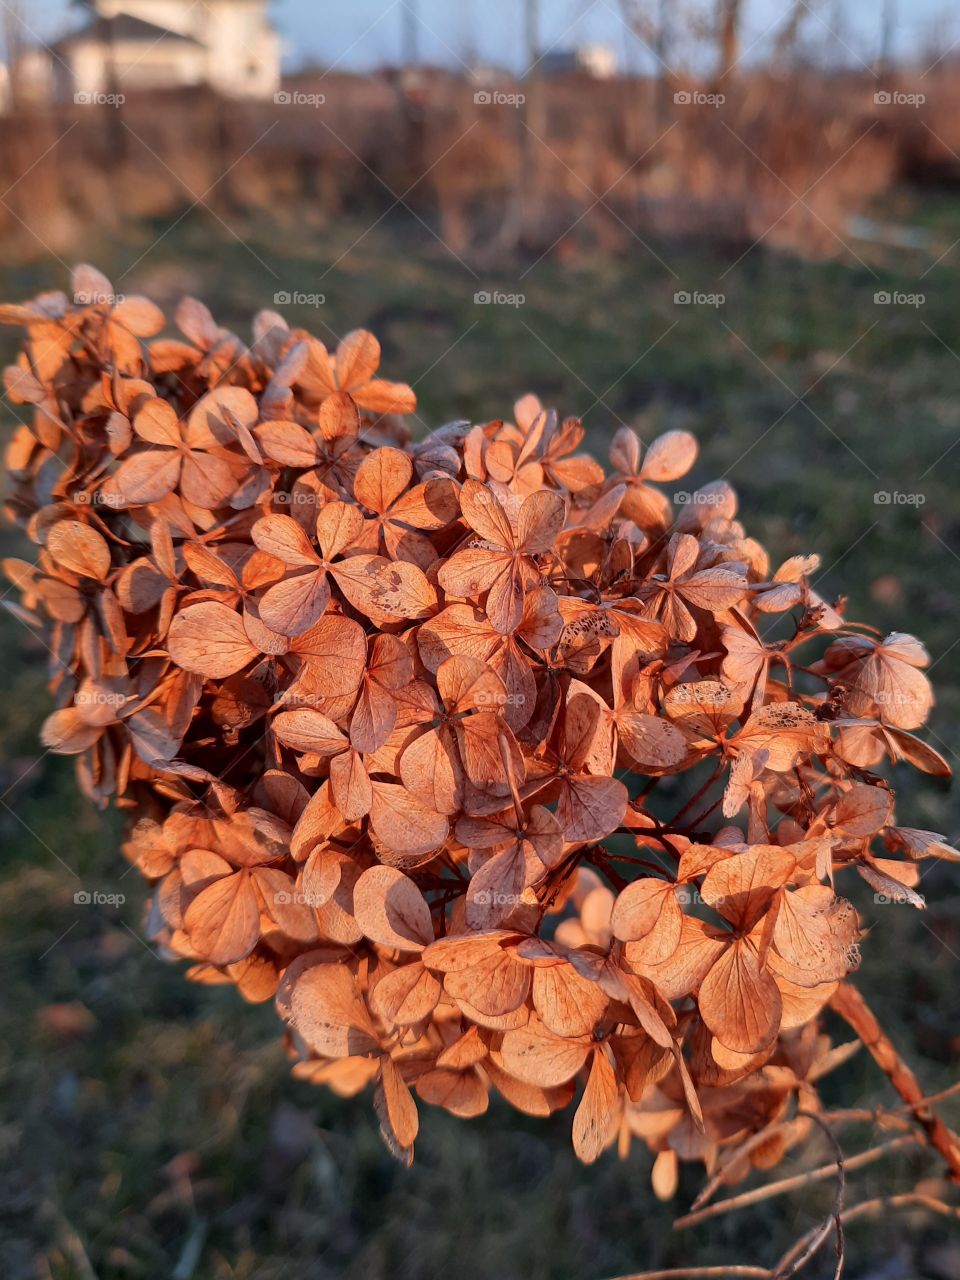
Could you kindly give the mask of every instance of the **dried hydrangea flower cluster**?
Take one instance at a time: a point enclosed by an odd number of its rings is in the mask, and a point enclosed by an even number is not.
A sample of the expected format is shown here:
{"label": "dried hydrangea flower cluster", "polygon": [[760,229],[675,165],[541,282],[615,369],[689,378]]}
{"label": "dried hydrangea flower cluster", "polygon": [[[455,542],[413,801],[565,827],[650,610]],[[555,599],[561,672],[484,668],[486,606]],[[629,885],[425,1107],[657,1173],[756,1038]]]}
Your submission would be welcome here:
{"label": "dried hydrangea flower cluster", "polygon": [[348,1096],[372,1084],[385,1138],[406,1159],[418,1130],[417,1098],[468,1118],[486,1110],[491,1087],[521,1111],[542,1117],[575,1101],[573,1146],[584,1161],[637,1135],[655,1152],[654,1187],[670,1195],[679,1156],[715,1165],[721,1147],[794,1115],[741,1163],[768,1166],[807,1132],[817,1079],[839,1058],[816,1019],[858,960],[859,916],[833,885],[854,867],[878,893],[915,905],[919,859],[954,856],[938,834],[894,826],[892,791],[872,770],[885,758],[943,775],[946,763],[914,735],[933,703],[920,642],[850,623],[810,587],[816,556],[792,557],[772,573],[766,552],[738,523],[736,495],[724,481],[705,486],[675,510],[662,488],[690,470],[698,447],[689,433],[671,430],[644,448],[629,428],[613,436],[609,472],[578,450],[584,428],[523,397],[510,421],[449,424],[414,444],[401,418],[416,407],[411,388],[377,378],[380,348],[369,332],[350,333],[333,352],[271,311],[257,315],[249,347],[190,299],[175,314],[182,340],[159,338],[165,316],[145,298],[114,299],[109,280],[82,266],[70,301],[59,292],[0,310],[0,321],[26,327],[25,347],[4,383],[26,419],[8,451],[12,511],[38,547],[37,564],[7,563],[23,599],[20,616],[48,639],[58,707],[42,728],[47,748],[76,756],[81,786],[101,805],[112,797],[132,818],[126,853],[153,885],[150,932],[166,955],[191,961],[194,980],[234,983],[249,1001],[275,999],[299,1073]]}

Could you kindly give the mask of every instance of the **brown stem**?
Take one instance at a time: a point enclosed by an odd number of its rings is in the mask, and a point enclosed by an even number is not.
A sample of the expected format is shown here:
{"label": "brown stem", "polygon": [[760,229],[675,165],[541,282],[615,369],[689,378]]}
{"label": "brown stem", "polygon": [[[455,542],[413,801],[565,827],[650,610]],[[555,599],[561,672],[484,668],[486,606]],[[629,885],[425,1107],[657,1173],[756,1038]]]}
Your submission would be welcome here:
{"label": "brown stem", "polygon": [[[837,1179],[834,1208],[832,1218],[836,1233],[836,1264],[834,1280],[840,1280],[844,1269],[845,1255],[845,1238],[842,1217],[844,1206],[844,1196],[846,1183],[845,1160],[842,1149],[832,1129],[823,1117],[815,1112],[798,1110],[797,1115],[807,1117],[820,1127],[827,1137],[834,1149],[836,1155]],[[778,1275],[792,1275],[799,1271],[819,1248],[819,1244],[829,1231],[831,1218],[824,1223],[824,1235],[819,1239],[812,1240],[807,1248],[798,1252],[795,1259],[791,1260],[792,1265],[781,1263],[778,1268]]]}
{"label": "brown stem", "polygon": [[901,1057],[858,990],[848,982],[842,982],[830,1002],[831,1006],[851,1027],[863,1043],[902,1099],[914,1112],[930,1143],[944,1158],[949,1168],[951,1181],[960,1184],[960,1138],[925,1104],[923,1091],[912,1070]]}
{"label": "brown stem", "polygon": [[619,1277],[616,1280],[773,1280],[773,1272],[767,1267],[743,1265],[720,1266],[700,1266],[642,1272]]}
{"label": "brown stem", "polygon": [[506,774],[514,806],[518,829],[523,829],[525,825],[525,819],[509,748],[504,734],[501,730],[498,734],[498,742],[500,755]]}
{"label": "brown stem", "polygon": [[861,1202],[845,1210],[842,1216],[845,1222],[883,1211],[905,1207],[918,1207],[944,1217],[960,1220],[960,1208],[945,1203],[921,1192],[909,1192],[901,1194],[877,1198],[869,1201]]}
{"label": "brown stem", "polygon": [[[833,1221],[832,1217],[811,1230],[792,1246],[776,1265],[770,1268],[746,1265],[694,1267],[631,1273],[616,1280],[722,1280],[727,1277],[748,1280],[783,1280],[793,1275],[813,1256]],[[960,1220],[960,1209],[919,1192],[909,1192],[858,1203],[843,1210],[840,1216],[844,1223],[868,1216],[901,1208],[919,1208],[949,1219]]]}
{"label": "brown stem", "polygon": [[717,765],[711,775],[707,778],[696,792],[691,796],[674,816],[674,817],[664,824],[664,829],[671,830],[676,828],[680,818],[701,799],[722,774],[724,767],[724,762],[722,759]]}
{"label": "brown stem", "polygon": [[602,850],[593,849],[586,854],[585,861],[594,866],[609,878],[613,886],[619,894],[629,883],[610,865],[611,858]]}
{"label": "brown stem", "polygon": [[[697,1225],[702,1221],[722,1215],[733,1210],[751,1206],[766,1200],[807,1186],[812,1183],[828,1180],[837,1176],[837,1165],[834,1161],[812,1170],[759,1186],[750,1190],[710,1204],[700,1210],[678,1217],[672,1226],[678,1230]],[[904,1135],[854,1155],[845,1161],[845,1174],[874,1163],[889,1154],[919,1141],[914,1135]]]}

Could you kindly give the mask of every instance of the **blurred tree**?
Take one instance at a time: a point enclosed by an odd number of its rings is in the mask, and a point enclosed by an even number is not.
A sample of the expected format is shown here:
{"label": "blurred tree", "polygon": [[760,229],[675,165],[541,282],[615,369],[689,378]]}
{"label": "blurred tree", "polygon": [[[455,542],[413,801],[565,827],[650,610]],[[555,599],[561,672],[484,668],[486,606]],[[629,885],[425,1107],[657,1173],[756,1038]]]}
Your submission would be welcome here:
{"label": "blurred tree", "polygon": [[877,73],[882,74],[888,71],[892,65],[894,36],[897,23],[896,0],[883,0],[880,10],[880,34],[877,63]]}
{"label": "blurred tree", "polygon": [[671,64],[673,53],[674,13],[671,9],[670,0],[620,0],[620,7],[623,20],[641,43],[652,53],[656,63],[654,73],[656,80],[655,109],[658,128],[663,128],[669,115],[669,106],[675,74]]}
{"label": "blurred tree", "polygon": [[719,54],[718,74],[720,79],[724,79],[732,73],[739,60],[740,36],[740,25],[742,17],[742,0],[718,0],[716,23]]}
{"label": "blurred tree", "polygon": [[15,109],[22,102],[22,57],[27,48],[26,28],[23,16],[24,8],[22,0],[5,0],[2,6],[2,25],[1,27],[3,60],[7,66],[8,84],[8,97],[10,109]]}
{"label": "blurred tree", "polygon": [[776,66],[788,63],[795,53],[802,27],[817,5],[817,0],[795,0],[778,32],[774,43],[773,61]]}
{"label": "blurred tree", "polygon": [[415,66],[419,64],[420,60],[419,38],[420,34],[420,21],[417,9],[417,0],[407,0],[403,7],[402,53],[401,60],[404,66]]}

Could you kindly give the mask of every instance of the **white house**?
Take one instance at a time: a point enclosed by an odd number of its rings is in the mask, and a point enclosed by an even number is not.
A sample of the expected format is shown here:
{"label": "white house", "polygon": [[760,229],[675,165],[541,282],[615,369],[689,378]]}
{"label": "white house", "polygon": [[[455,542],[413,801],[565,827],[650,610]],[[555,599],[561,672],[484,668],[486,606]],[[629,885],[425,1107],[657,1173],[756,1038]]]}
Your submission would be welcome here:
{"label": "white house", "polygon": [[551,49],[541,57],[539,65],[545,75],[560,75],[576,73],[600,80],[610,79],[616,76],[618,67],[616,53],[610,46],[595,43],[581,45],[571,49]]}
{"label": "white house", "polygon": [[146,88],[173,88],[206,84],[229,97],[271,97],[279,88],[281,76],[281,42],[267,15],[267,0],[81,0],[89,18],[84,25],[58,40],[48,51],[53,95],[61,99],[82,95],[127,94]]}

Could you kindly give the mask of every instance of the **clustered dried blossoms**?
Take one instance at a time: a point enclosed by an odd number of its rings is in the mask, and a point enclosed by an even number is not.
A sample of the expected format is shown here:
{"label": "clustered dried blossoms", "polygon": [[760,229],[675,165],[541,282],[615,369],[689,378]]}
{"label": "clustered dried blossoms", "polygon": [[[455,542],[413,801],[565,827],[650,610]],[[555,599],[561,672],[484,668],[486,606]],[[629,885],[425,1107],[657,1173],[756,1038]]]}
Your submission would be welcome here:
{"label": "clustered dried blossoms", "polygon": [[[491,1086],[522,1112],[543,1116],[571,1104],[582,1080],[572,1142],[583,1161],[637,1135],[655,1152],[654,1187],[670,1195],[679,1156],[715,1165],[721,1148],[784,1120],[749,1159],[767,1168],[807,1132],[817,1078],[844,1055],[823,1036],[816,1017],[858,961],[859,916],[833,889],[837,872],[854,867],[879,894],[916,904],[917,860],[954,854],[937,834],[894,825],[892,791],[871,769],[885,757],[944,775],[944,760],[913,735],[932,705],[923,645],[903,633],[880,637],[819,598],[808,583],[817,557],[791,557],[772,574],[765,550],[738,523],[736,495],[724,481],[701,487],[676,514],[659,484],[679,480],[696,460],[696,440],[673,430],[644,448],[629,428],[613,437],[610,474],[578,449],[584,428],[524,397],[510,422],[450,423],[414,444],[401,418],[416,408],[411,388],[376,378],[381,351],[371,333],[351,332],[334,352],[267,310],[256,316],[249,348],[190,299],[175,314],[183,340],[159,339],[165,316],[145,298],[115,299],[109,280],[81,266],[73,289],[0,310],[0,321],[25,326],[28,337],[4,384],[28,417],[8,451],[12,512],[39,548],[38,564],[7,563],[24,600],[19,615],[48,638],[58,707],[42,728],[48,749],[77,756],[81,786],[102,805],[112,796],[133,820],[126,854],[154,885],[150,931],[166,955],[191,961],[194,980],[234,983],[249,1001],[275,999],[299,1073],[348,1096],[372,1083],[384,1136],[407,1159],[419,1126],[415,1097],[467,1118],[485,1111]],[[664,816],[678,774],[695,776],[679,813]],[[785,638],[764,641],[782,614]]]}

